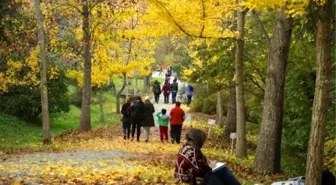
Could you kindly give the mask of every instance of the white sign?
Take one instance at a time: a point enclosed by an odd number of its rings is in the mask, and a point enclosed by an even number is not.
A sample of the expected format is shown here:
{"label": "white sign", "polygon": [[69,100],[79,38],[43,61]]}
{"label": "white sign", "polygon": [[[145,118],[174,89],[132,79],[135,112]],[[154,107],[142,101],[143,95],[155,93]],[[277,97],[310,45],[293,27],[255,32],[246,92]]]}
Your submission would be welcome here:
{"label": "white sign", "polygon": [[191,121],[191,116],[192,115],[188,114],[186,116],[186,121]]}
{"label": "white sign", "polygon": [[236,140],[237,135],[236,137],[236,133],[230,133],[230,139],[234,140],[235,138]]}
{"label": "white sign", "polygon": [[233,152],[234,146],[234,140],[235,140],[237,136],[236,137],[236,133],[230,133],[231,145],[231,154]]}
{"label": "white sign", "polygon": [[214,125],[216,122],[216,120],[212,119],[208,119],[208,124],[210,125]]}

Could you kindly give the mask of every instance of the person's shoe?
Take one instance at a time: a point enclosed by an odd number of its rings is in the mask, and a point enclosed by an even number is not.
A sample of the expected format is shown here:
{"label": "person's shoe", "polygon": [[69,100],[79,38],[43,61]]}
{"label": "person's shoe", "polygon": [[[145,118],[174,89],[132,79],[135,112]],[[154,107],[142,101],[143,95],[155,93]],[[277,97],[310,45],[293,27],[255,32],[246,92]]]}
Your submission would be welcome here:
{"label": "person's shoe", "polygon": [[173,140],[171,140],[171,143],[174,144],[176,142]]}
{"label": "person's shoe", "polygon": [[145,140],[145,142],[148,142],[148,140]]}
{"label": "person's shoe", "polygon": [[124,138],[125,141],[127,139],[125,135]]}
{"label": "person's shoe", "polygon": [[140,142],[139,138],[138,140],[137,138],[137,142]]}
{"label": "person's shoe", "polygon": [[135,139],[133,138],[129,139],[132,141]]}
{"label": "person's shoe", "polygon": [[161,140],[162,143],[165,141]]}

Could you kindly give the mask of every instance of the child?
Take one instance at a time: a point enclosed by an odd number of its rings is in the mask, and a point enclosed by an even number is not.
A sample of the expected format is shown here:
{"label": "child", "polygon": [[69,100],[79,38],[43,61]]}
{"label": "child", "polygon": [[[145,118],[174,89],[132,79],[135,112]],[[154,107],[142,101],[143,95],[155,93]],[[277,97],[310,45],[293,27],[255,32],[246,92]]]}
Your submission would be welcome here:
{"label": "child", "polygon": [[162,109],[161,112],[157,113],[156,115],[158,118],[159,127],[160,135],[161,142],[166,141],[168,141],[168,127],[169,119],[169,115],[166,114],[166,109]]}

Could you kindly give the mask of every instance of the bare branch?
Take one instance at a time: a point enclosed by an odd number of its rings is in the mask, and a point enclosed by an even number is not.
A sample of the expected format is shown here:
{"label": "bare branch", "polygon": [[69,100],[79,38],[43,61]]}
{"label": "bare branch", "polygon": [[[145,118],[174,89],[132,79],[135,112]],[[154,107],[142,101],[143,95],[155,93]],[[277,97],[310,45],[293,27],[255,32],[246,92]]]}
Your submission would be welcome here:
{"label": "bare branch", "polygon": [[250,80],[262,91],[265,92],[264,89],[265,88],[262,88],[260,84],[255,80],[254,79],[252,76],[249,76]]}
{"label": "bare branch", "polygon": [[262,32],[266,40],[267,44],[270,44],[270,37],[269,37],[267,32],[264,26],[264,25],[260,19],[256,11],[254,10],[253,9],[252,13],[254,16],[259,25]]}

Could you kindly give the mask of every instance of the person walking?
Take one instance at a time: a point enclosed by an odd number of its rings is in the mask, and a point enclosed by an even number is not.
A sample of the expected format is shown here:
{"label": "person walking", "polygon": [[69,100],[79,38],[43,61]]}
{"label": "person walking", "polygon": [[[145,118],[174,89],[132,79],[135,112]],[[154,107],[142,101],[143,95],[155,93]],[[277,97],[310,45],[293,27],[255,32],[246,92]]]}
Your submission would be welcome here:
{"label": "person walking", "polygon": [[165,83],[162,88],[163,93],[164,97],[164,103],[167,104],[169,103],[170,87],[170,84],[166,79]]}
{"label": "person walking", "polygon": [[123,114],[122,120],[121,118],[123,129],[123,136],[124,140],[129,139],[130,135],[131,119],[131,98],[126,99],[128,100],[122,105],[121,113]]}
{"label": "person walking", "polygon": [[153,85],[153,91],[155,99],[155,103],[157,103],[158,105],[160,95],[161,93],[161,88],[159,82],[156,80]]}
{"label": "person walking", "polygon": [[182,125],[185,119],[185,112],[180,108],[181,104],[180,102],[176,102],[176,106],[170,111],[170,117],[171,135],[171,142],[174,143],[176,143],[175,142],[179,144],[180,143],[180,139],[181,135]]}
{"label": "person walking", "polygon": [[146,97],[145,98],[144,106],[145,108],[145,113],[144,120],[142,126],[144,130],[145,138],[145,142],[148,142],[150,133],[150,128],[155,126],[155,124],[153,114],[155,111],[153,104],[150,101],[150,97],[148,96]]}
{"label": "person walking", "polygon": [[176,77],[173,81],[173,82],[170,87],[170,90],[172,94],[172,103],[175,104],[176,102],[176,98],[178,90],[178,85]]}
{"label": "person walking", "polygon": [[137,141],[140,141],[141,127],[143,123],[145,114],[145,107],[143,102],[141,98],[142,97],[136,97],[136,99],[134,103],[131,108],[131,118],[132,126],[131,130],[132,134],[132,139],[131,139],[133,142],[135,133],[136,131]]}
{"label": "person walking", "polygon": [[187,101],[187,106],[189,106],[192,100],[193,92],[193,88],[189,83],[186,87],[186,91]]}
{"label": "person walking", "polygon": [[162,109],[161,112],[157,113],[156,115],[158,119],[159,129],[160,134],[160,138],[161,142],[166,141],[168,141],[168,129],[169,115],[166,114],[166,109]]}

